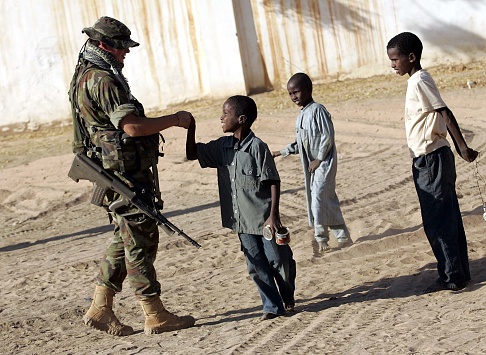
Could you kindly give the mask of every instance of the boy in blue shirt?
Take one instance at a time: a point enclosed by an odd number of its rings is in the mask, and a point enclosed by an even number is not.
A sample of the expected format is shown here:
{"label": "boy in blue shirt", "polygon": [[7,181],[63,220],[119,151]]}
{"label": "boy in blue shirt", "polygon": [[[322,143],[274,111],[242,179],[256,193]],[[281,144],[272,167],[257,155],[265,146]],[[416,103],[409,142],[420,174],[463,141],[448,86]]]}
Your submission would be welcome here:
{"label": "boy in blue shirt", "polygon": [[409,75],[405,106],[405,126],[408,146],[413,160],[412,169],[414,182],[420,204],[424,230],[437,261],[438,280],[423,291],[426,293],[447,290],[457,291],[463,289],[471,279],[468,260],[467,243],[455,188],[456,174],[454,157],[446,137],[449,131],[457,152],[465,161],[472,162],[478,157],[478,152],[468,147],[453,114],[443,101],[433,79],[427,71],[422,68],[420,63],[423,47],[419,38],[414,33],[404,32],[392,38],[387,45],[387,52],[392,67],[398,75]]}
{"label": "boy in blue shirt", "polygon": [[252,133],[251,126],[257,117],[257,106],[251,97],[237,95],[229,98],[223,103],[223,113],[220,119],[223,132],[234,133],[206,143],[195,143],[195,123],[193,119],[187,132],[186,153],[188,160],[198,160],[202,168],[217,168],[222,225],[238,233],[242,250],[245,255],[249,274],[257,286],[263,305],[262,321],[283,315],[287,311],[293,311],[295,303],[294,297],[296,270],[296,265],[290,245],[278,245],[275,238],[268,240],[264,238],[262,233],[264,226],[269,226],[274,232],[282,229],[279,212],[280,180],[273,158],[267,145]]}

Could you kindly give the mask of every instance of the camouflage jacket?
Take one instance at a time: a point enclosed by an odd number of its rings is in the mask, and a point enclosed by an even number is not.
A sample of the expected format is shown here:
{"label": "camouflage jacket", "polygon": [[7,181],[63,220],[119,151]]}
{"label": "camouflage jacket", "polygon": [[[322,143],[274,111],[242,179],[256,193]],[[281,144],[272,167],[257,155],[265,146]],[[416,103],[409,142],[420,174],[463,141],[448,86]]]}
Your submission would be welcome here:
{"label": "camouflage jacket", "polygon": [[73,111],[73,118],[74,136],[73,149],[76,153],[85,150],[95,149],[96,155],[105,169],[117,171],[134,173],[141,170],[146,170],[156,165],[158,157],[159,134],[143,137],[130,137],[119,127],[120,121],[130,113],[140,117],[145,117],[143,106],[129,92],[110,70],[103,69],[86,61],[82,61],[74,76],[69,94]]}
{"label": "camouflage jacket", "polygon": [[84,72],[77,85],[76,99],[80,112],[81,116],[88,124],[97,128],[106,129],[120,129],[119,124],[122,118],[131,113],[133,113],[138,116],[144,116],[144,110],[142,105],[134,98],[130,98],[128,93],[111,71],[100,68],[86,61]]}

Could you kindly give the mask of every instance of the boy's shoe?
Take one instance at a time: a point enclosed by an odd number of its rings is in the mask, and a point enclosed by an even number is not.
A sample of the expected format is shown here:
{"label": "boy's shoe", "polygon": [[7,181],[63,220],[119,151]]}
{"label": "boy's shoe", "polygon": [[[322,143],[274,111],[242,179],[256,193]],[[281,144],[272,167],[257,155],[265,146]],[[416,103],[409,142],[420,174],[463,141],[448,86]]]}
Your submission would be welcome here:
{"label": "boy's shoe", "polygon": [[444,291],[459,291],[463,289],[467,286],[468,282],[465,282],[460,284],[443,282],[442,280],[438,279],[438,280],[426,288],[423,292],[423,294],[431,293],[435,292]]}
{"label": "boy's shoe", "polygon": [[267,312],[269,313],[264,313],[260,319],[261,321],[270,320],[284,315],[286,313],[278,314],[273,313]]}
{"label": "boy's shoe", "polygon": [[287,304],[289,305],[285,305],[285,308],[286,312],[294,312],[294,309],[295,305],[293,304]]}

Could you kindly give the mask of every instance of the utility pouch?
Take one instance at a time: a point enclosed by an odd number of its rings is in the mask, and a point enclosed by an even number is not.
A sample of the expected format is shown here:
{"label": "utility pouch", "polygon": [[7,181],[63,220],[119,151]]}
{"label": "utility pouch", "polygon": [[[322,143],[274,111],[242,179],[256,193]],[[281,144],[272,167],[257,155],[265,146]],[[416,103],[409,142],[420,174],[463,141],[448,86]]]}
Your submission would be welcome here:
{"label": "utility pouch", "polygon": [[121,172],[136,170],[140,168],[137,160],[137,149],[135,139],[129,136],[125,132],[118,130],[100,130],[94,133],[94,143],[98,148],[98,157],[102,163],[103,168],[109,170],[113,170]]}
{"label": "utility pouch", "polygon": [[99,130],[94,133],[93,142],[97,148],[97,155],[101,162],[104,169],[118,171],[123,173],[149,169],[153,165],[154,159],[157,163],[158,135],[154,135],[145,137],[131,137],[123,131],[119,130]]}

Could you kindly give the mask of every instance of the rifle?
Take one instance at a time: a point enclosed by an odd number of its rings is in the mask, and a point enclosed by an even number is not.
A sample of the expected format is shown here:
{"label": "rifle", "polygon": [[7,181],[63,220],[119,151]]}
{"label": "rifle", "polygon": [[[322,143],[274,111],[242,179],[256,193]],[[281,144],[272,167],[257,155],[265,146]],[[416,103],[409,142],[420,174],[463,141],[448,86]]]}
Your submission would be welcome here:
{"label": "rifle", "polygon": [[78,153],[75,157],[69,172],[68,176],[76,182],[80,180],[90,180],[94,185],[94,194],[92,200],[93,204],[100,206],[106,191],[111,190],[121,195],[122,199],[114,202],[108,207],[111,211],[117,213],[118,208],[131,204],[139,209],[145,215],[155,220],[158,225],[170,236],[177,232],[181,236],[198,249],[202,246],[169,221],[160,213],[153,196],[151,196],[151,200],[153,206],[149,205],[140,195],[144,194],[147,195],[147,190],[131,188],[118,177],[114,174],[102,167],[83,153]]}

